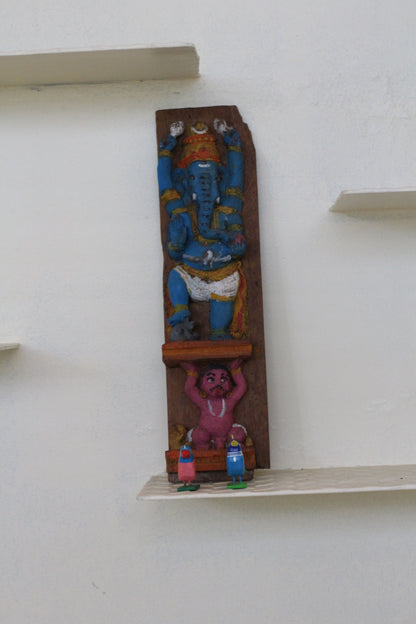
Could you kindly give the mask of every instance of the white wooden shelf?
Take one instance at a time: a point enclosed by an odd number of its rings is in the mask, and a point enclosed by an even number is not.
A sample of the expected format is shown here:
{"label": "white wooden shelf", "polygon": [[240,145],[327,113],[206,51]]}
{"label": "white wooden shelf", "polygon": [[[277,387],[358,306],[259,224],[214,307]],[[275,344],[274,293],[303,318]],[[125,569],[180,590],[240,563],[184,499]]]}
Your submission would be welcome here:
{"label": "white wooden shelf", "polygon": [[177,492],[178,485],[169,483],[166,473],[152,477],[137,496],[137,500],[166,500],[216,498],[303,495],[334,493],[391,491],[402,490],[416,490],[416,465],[393,465],[387,466],[347,467],[292,470],[256,470],[252,481],[248,481],[248,488],[239,490],[229,490],[226,483],[215,483],[201,484],[200,489],[194,492]]}
{"label": "white wooden shelf", "polygon": [[20,346],[20,344],[18,343],[0,343],[0,351],[13,350],[18,349]]}
{"label": "white wooden shelf", "polygon": [[353,190],[345,191],[341,192],[333,206],[329,209],[333,212],[348,213],[368,213],[395,214],[399,215],[405,213],[416,212],[416,188],[401,188],[403,189]]}
{"label": "white wooden shelf", "polygon": [[156,79],[192,78],[198,76],[199,68],[199,57],[193,44],[166,44],[164,45],[136,46],[109,49],[101,48],[76,49],[66,50],[61,49],[38,52],[17,52],[0,54],[0,86],[48,85],[84,83],[99,83],[133,81]]}

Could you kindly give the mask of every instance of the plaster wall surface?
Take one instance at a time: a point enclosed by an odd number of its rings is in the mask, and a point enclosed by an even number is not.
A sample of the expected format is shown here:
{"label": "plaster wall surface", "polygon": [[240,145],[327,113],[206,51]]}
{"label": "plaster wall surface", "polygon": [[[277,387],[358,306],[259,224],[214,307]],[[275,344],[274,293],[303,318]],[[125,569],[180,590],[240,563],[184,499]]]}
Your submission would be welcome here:
{"label": "plaster wall surface", "polygon": [[136,494],[151,475],[164,470],[163,452],[167,445],[161,286],[161,262],[154,113],[155,109],[235,103],[252,132],[257,155],[272,461],[273,468],[416,463],[415,318],[416,217],[352,217],[327,212],[343,189],[415,187],[416,103],[415,39],[416,5],[411,1],[261,0],[254,5],[234,1],[203,3],[110,1],[21,0],[0,5],[0,38],[2,51],[181,42],[194,42],[201,57],[199,79],[101,85],[0,89],[1,166],[0,171],[0,342],[21,342],[21,350],[0,353],[1,572],[0,622],[6,624],[114,624],[178,622],[185,618],[216,624],[237,616],[241,622],[411,624],[415,609],[415,498],[413,493],[311,496],[290,498],[188,502],[136,502]]}

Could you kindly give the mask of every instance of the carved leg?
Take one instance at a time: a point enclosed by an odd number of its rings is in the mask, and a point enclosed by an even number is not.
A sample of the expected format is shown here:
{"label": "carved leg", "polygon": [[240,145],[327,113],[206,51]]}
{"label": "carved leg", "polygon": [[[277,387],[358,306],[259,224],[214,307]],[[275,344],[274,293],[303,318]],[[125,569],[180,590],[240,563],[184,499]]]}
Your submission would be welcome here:
{"label": "carved leg", "polygon": [[221,449],[225,447],[226,439],[225,437],[216,437],[214,440],[214,444],[216,449]]}
{"label": "carved leg", "polygon": [[200,426],[198,426],[193,429],[192,434],[192,441],[194,444],[196,449],[204,450],[208,450],[209,448],[211,437],[210,433],[204,428]]}
{"label": "carved leg", "polygon": [[173,270],[170,273],[168,281],[168,287],[170,299],[174,308],[174,313],[168,320],[169,325],[173,327],[179,323],[181,323],[186,319],[190,317],[189,304],[189,294],[185,282],[177,271]]}
{"label": "carved leg", "polygon": [[231,339],[232,337],[228,332],[229,325],[231,324],[233,318],[234,302],[233,300],[227,300],[225,301],[212,298],[210,302],[210,340],[222,340]]}

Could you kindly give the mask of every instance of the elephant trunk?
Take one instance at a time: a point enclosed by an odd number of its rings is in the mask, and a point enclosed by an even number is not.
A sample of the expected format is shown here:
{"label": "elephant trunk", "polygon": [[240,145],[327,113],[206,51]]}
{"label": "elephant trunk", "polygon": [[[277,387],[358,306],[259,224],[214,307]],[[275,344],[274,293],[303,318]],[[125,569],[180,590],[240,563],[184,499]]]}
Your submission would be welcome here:
{"label": "elephant trunk", "polygon": [[200,234],[206,238],[218,239],[219,232],[211,227],[214,210],[214,204],[211,199],[208,201],[202,201],[197,202],[198,210],[198,227]]}

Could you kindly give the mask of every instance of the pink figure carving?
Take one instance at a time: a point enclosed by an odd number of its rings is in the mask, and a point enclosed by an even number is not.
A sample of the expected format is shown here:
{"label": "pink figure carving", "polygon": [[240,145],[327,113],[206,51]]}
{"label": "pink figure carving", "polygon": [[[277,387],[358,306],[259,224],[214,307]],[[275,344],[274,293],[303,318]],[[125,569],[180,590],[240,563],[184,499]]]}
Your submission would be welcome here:
{"label": "pink figure carving", "polygon": [[200,408],[200,418],[199,423],[189,434],[196,449],[209,449],[211,441],[217,449],[223,448],[234,438],[243,446],[247,433],[244,427],[234,422],[234,408],[246,392],[247,386],[244,376],[241,370],[242,360],[237,358],[231,364],[229,369],[221,364],[212,364],[202,374],[199,389],[197,383],[199,376],[199,370],[193,363],[185,362],[181,363],[182,368],[186,371],[187,375],[185,386],[185,391],[191,401]]}

